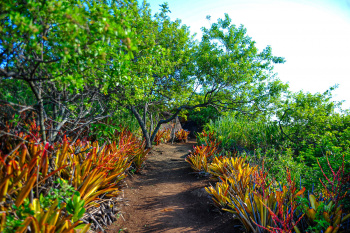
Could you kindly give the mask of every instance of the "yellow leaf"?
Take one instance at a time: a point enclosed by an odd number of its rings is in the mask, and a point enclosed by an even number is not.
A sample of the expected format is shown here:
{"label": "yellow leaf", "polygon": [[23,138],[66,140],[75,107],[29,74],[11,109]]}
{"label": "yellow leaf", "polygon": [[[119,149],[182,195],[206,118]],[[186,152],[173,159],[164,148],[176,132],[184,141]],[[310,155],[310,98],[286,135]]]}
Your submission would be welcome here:
{"label": "yellow leaf", "polygon": [[326,229],[325,233],[331,233],[333,231],[333,227],[331,226],[330,226]]}
{"label": "yellow leaf", "polygon": [[310,193],[309,198],[311,206],[314,210],[317,210],[317,202],[315,197],[312,193],[311,195]]}

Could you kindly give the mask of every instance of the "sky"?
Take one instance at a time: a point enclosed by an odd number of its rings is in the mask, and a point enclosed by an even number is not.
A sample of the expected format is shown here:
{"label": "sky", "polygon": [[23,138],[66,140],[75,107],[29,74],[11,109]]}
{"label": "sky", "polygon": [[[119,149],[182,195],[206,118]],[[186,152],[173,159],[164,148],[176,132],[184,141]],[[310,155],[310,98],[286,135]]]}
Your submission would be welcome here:
{"label": "sky", "polygon": [[344,100],[343,109],[350,109],[350,0],[147,0],[151,7],[153,13],[158,12],[160,4],[167,2],[171,11],[169,15],[172,20],[179,19],[190,28],[191,33],[197,33],[196,39],[201,40],[201,27],[210,27],[210,22],[206,18],[207,14],[211,16],[211,24],[219,18],[224,18],[224,14],[228,12],[233,24],[238,26],[243,24],[247,31],[247,35],[252,37],[260,51],[268,45],[272,47],[273,55],[286,58],[286,63],[276,65],[274,70],[282,81],[289,84],[290,90],[296,92],[301,90],[313,93],[318,92],[322,93],[338,83],[339,87],[333,92],[333,100],[338,101]]}

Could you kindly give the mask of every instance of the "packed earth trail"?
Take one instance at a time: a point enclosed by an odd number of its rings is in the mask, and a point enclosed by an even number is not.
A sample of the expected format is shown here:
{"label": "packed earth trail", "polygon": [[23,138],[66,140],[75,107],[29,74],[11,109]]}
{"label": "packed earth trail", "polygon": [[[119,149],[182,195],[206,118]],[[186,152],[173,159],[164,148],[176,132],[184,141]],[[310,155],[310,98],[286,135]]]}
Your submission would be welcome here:
{"label": "packed earth trail", "polygon": [[115,232],[138,233],[164,232],[168,233],[191,232],[216,232],[220,233],[233,232],[242,232],[241,225],[237,224],[232,218],[232,214],[219,212],[211,205],[211,201],[206,192],[204,187],[209,185],[209,179],[196,177],[192,172],[189,165],[185,162],[185,158],[188,154],[195,144],[195,140],[188,143],[170,144],[162,144],[153,148],[150,154],[145,167],[140,174],[129,176],[126,180],[127,187],[123,188],[123,196],[125,200],[121,208],[121,214],[116,222],[106,230],[110,233]]}

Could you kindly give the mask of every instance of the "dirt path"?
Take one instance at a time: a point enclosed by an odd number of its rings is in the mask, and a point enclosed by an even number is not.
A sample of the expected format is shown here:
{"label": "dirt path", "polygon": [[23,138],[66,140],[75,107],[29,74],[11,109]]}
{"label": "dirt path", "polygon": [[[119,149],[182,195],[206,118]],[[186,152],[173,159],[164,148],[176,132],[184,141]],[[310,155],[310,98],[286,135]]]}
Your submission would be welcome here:
{"label": "dirt path", "polygon": [[185,157],[195,144],[194,142],[183,144],[165,144],[155,147],[151,153],[147,165],[141,174],[128,177],[126,181],[128,187],[124,188],[124,197],[127,201],[127,205],[122,206],[122,215],[115,224],[109,227],[108,232],[120,232],[139,233],[162,232],[172,233],[187,232],[241,232],[233,221],[230,214],[223,214],[216,211],[210,204],[210,200],[203,188],[209,184],[209,180],[201,178],[199,179],[192,174],[189,166],[184,160]]}

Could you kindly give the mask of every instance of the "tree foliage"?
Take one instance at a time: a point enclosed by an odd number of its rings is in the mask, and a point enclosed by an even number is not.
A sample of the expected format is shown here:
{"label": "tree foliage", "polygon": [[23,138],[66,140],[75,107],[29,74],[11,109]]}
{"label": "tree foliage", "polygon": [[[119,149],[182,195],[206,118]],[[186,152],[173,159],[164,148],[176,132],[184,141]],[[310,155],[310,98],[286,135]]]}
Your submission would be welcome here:
{"label": "tree foliage", "polygon": [[[1,87],[12,86],[9,90],[4,91],[2,103],[21,112],[28,110],[36,113],[44,140],[55,141],[59,131],[74,133],[78,137],[88,125],[111,115],[113,111],[118,112],[122,109],[129,109],[140,125],[148,148],[161,125],[172,120],[184,111],[211,106],[220,112],[231,109],[246,113],[260,112],[268,109],[272,102],[280,97],[286,86],[276,79],[273,70],[273,63],[284,63],[284,58],[273,56],[269,46],[260,53],[255,46],[255,42],[247,35],[245,27],[232,25],[228,15],[212,24],[210,28],[203,28],[203,36],[200,42],[194,40],[187,26],[181,24],[180,20],[172,21],[169,16],[170,11],[167,4],[160,5],[160,12],[152,15],[149,5],[144,1],[140,6],[136,0],[94,1],[13,1],[1,2],[0,8],[1,32],[0,63]],[[22,98],[17,87],[20,82],[30,98]],[[165,119],[163,112],[172,113]]]}
{"label": "tree foliage", "polygon": [[[131,50],[135,48],[132,44],[133,35],[129,27],[130,15],[114,1],[108,3],[103,1],[57,1],[53,0],[45,1],[35,0],[31,1],[1,1],[0,6],[0,71],[2,86],[14,85],[19,79],[26,84],[35,97],[35,102],[22,102],[18,99],[14,101],[10,92],[11,98],[4,98],[3,102],[8,105],[18,107],[22,110],[29,105],[38,113],[43,139],[46,140],[45,122],[49,118],[54,122],[53,137],[60,130],[63,125],[69,122],[76,128],[78,122],[82,120],[90,122],[104,114],[103,97],[110,85],[115,85],[116,82],[128,85],[130,78],[126,77],[127,63],[132,57]],[[92,108],[98,108],[99,113],[94,113]]]}
{"label": "tree foliage", "polygon": [[[187,27],[181,26],[179,20],[172,22],[167,15],[169,11],[166,4],[161,6],[161,14],[156,14],[153,21],[145,3],[140,13],[147,22],[142,23],[143,27],[138,28],[136,24],[136,35],[140,38],[144,38],[140,44],[138,52],[134,55],[132,76],[138,75],[144,77],[145,83],[142,87],[144,91],[142,100],[137,95],[130,100],[128,106],[136,117],[141,127],[148,146],[153,140],[161,124],[169,122],[185,110],[211,106],[221,111],[231,109],[250,113],[257,111],[262,111],[269,107],[271,101],[279,98],[281,94],[286,88],[273,74],[273,63],[284,63],[284,58],[273,56],[270,47],[259,53],[253,40],[246,35],[246,29],[242,26],[238,28],[232,24],[227,14],[224,20],[220,19],[208,29],[203,28],[203,36],[201,42],[196,43],[190,35]],[[166,119],[161,119],[155,122],[155,127],[147,128],[147,114],[158,113],[165,110],[172,112],[171,116]],[[143,46],[147,47],[152,44],[157,50],[146,50]],[[152,82],[147,82],[150,78]],[[147,24],[152,26],[146,27]]]}
{"label": "tree foliage", "polygon": [[272,51],[270,47],[266,47],[263,51],[259,53],[252,38],[246,35],[246,30],[243,26],[237,27],[231,24],[231,18],[226,14],[224,19],[219,19],[217,23],[213,23],[210,29],[202,28],[203,32],[203,36],[201,41],[195,54],[197,83],[201,86],[201,91],[203,94],[203,102],[207,102],[219,108],[225,108],[244,111],[248,109],[253,110],[262,110],[270,104],[272,99],[280,96],[282,90],[286,88],[279,80],[274,78],[273,69],[273,63],[283,63],[284,59],[280,57],[276,57],[272,55]]}

